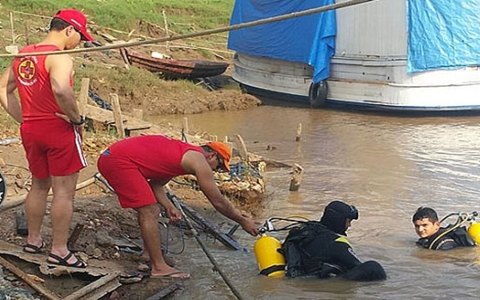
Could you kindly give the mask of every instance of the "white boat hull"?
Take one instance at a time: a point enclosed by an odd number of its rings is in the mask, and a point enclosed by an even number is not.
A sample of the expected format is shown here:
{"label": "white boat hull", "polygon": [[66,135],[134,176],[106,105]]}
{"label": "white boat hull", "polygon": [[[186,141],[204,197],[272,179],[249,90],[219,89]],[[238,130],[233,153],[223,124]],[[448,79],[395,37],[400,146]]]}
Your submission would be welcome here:
{"label": "white boat hull", "polygon": [[[369,109],[388,110],[449,111],[480,109],[480,71],[478,67],[453,70],[441,70],[410,74],[406,73],[406,59],[401,57],[395,58],[375,58],[371,59],[359,58],[334,57],[331,62],[331,77],[327,80],[328,90],[327,97],[325,101],[325,105],[345,105],[362,106]],[[312,83],[312,68],[306,64],[283,61],[264,57],[259,57],[237,53],[234,59],[235,68],[233,78],[246,87],[247,91],[281,94],[286,98],[299,99],[308,103],[310,87]]]}

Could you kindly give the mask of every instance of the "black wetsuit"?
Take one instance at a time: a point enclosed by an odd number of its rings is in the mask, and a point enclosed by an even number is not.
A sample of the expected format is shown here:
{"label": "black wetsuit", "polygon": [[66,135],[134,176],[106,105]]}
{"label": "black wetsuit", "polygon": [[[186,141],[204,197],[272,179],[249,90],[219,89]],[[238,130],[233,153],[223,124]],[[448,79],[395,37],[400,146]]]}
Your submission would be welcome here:
{"label": "black wetsuit", "polygon": [[340,276],[352,280],[377,280],[387,278],[383,269],[378,263],[372,261],[363,263],[357,258],[353,250],[346,237],[334,232],[318,222],[311,221],[291,230],[280,250],[285,256],[287,263],[287,277],[310,276],[317,276],[321,278],[327,278],[335,276]]}
{"label": "black wetsuit", "polygon": [[441,227],[434,235],[426,238],[421,238],[415,243],[418,245],[425,248],[435,250],[449,250],[458,247],[470,247],[475,246],[475,243],[468,234],[464,226],[451,230],[453,226]]}

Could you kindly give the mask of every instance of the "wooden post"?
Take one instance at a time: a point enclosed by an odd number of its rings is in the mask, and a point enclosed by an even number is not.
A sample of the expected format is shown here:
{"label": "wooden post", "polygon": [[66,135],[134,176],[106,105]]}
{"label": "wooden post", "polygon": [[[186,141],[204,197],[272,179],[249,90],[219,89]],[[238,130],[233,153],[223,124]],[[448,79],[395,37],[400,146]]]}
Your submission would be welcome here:
{"label": "wooden post", "polygon": [[302,180],[304,168],[297,164],[294,164],[294,166],[292,172],[292,177],[290,182],[290,186],[289,190],[292,191],[298,191],[299,188]]}
{"label": "wooden post", "polygon": [[138,109],[134,108],[132,111],[132,116],[137,119],[142,120],[143,120],[143,111],[142,109]]}
{"label": "wooden post", "polygon": [[224,143],[227,144],[229,143],[229,139],[228,136],[225,136],[224,139]]}
{"label": "wooden post", "polygon": [[125,138],[125,132],[123,124],[123,120],[118,96],[117,94],[110,94],[110,96],[113,112],[118,137],[121,138]]}
{"label": "wooden post", "polygon": [[10,12],[10,23],[11,27],[12,41],[12,45],[15,45],[15,41],[16,39],[14,29],[14,21],[13,12]]}
{"label": "wooden post", "polygon": [[79,97],[79,109],[80,115],[85,116],[85,108],[88,102],[88,98],[89,98],[88,94],[90,79],[88,78],[82,78],[81,85],[81,87]]}
{"label": "wooden post", "polygon": [[78,239],[80,236],[84,228],[84,225],[82,224],[76,224],[72,233],[69,238],[67,242],[68,248],[73,251],[75,248],[75,244]]}
{"label": "wooden post", "polygon": [[235,135],[234,137],[235,139],[235,143],[239,152],[239,154],[242,159],[242,160],[247,162],[249,161],[248,156],[248,152],[245,145],[243,138],[239,135]]}
{"label": "wooden post", "polygon": [[302,128],[302,123],[299,123],[297,127],[296,140],[296,142],[299,142],[301,138]]}
{"label": "wooden post", "polygon": [[[168,24],[166,15],[165,10],[162,10],[162,13],[164,21],[165,32],[167,37],[170,37],[168,28]],[[170,45],[168,40],[166,43],[166,49],[169,50]]]}
{"label": "wooden post", "polygon": [[31,28],[30,23],[29,25],[28,19],[26,20],[25,21],[24,27],[25,31],[25,44],[28,45],[30,44],[30,41],[29,28]]}
{"label": "wooden post", "polygon": [[125,50],[126,52],[125,48],[120,48],[119,51],[123,61],[124,61],[124,67],[128,70],[130,69],[129,64],[130,66],[130,62],[127,56]]}
{"label": "wooden post", "polygon": [[183,132],[184,134],[188,134],[189,132],[188,118],[186,117],[184,117],[183,120],[182,126]]}

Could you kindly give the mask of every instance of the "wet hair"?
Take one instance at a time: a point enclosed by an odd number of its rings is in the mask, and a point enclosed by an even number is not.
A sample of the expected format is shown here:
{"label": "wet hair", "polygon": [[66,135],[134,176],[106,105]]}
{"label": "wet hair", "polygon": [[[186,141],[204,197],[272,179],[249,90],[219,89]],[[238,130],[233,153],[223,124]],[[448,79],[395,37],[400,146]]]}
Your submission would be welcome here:
{"label": "wet hair", "polygon": [[55,16],[51,21],[49,27],[49,31],[61,31],[69,26],[71,26],[72,25],[63,20],[59,18],[55,18]]}
{"label": "wet hair", "polygon": [[427,207],[419,207],[415,213],[412,218],[412,222],[414,222],[418,220],[427,219],[433,223],[438,222],[438,216],[435,210],[431,208]]}

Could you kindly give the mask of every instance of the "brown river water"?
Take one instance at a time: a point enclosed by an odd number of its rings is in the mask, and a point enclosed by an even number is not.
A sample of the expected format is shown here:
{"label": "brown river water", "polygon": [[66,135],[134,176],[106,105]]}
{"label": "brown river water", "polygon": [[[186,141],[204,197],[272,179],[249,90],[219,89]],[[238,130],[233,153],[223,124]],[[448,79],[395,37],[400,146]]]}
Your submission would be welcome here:
{"label": "brown river water", "polygon": [[[213,247],[211,251],[221,268],[244,299],[480,299],[480,247],[438,252],[420,249],[415,246],[416,235],[410,218],[419,206],[430,206],[436,209],[440,218],[452,212],[469,212],[480,209],[480,116],[428,117],[407,117],[294,107],[262,106],[247,111],[215,112],[188,116],[190,129],[216,134],[222,141],[224,136],[242,135],[249,151],[290,164],[297,163],[305,168],[303,182],[298,192],[289,192],[290,168],[269,170],[264,174],[269,195],[259,213],[259,222],[271,217],[303,216],[312,219],[319,219],[326,204],[333,200],[343,200],[359,208],[359,220],[353,222],[348,237],[361,261],[375,260],[382,264],[388,275],[387,281],[366,283],[350,282],[336,279],[322,280],[312,278],[296,279],[271,279],[259,275],[252,248],[255,240],[239,229],[234,235],[250,252],[231,251],[221,247]],[[204,254],[195,252],[190,269],[193,279],[185,283],[185,289],[176,295],[174,299],[236,299],[212,267]],[[180,126],[183,117],[173,116],[161,119]],[[295,142],[296,130],[300,122],[303,129],[300,142]],[[270,234],[282,240],[285,236],[285,231]]]}

